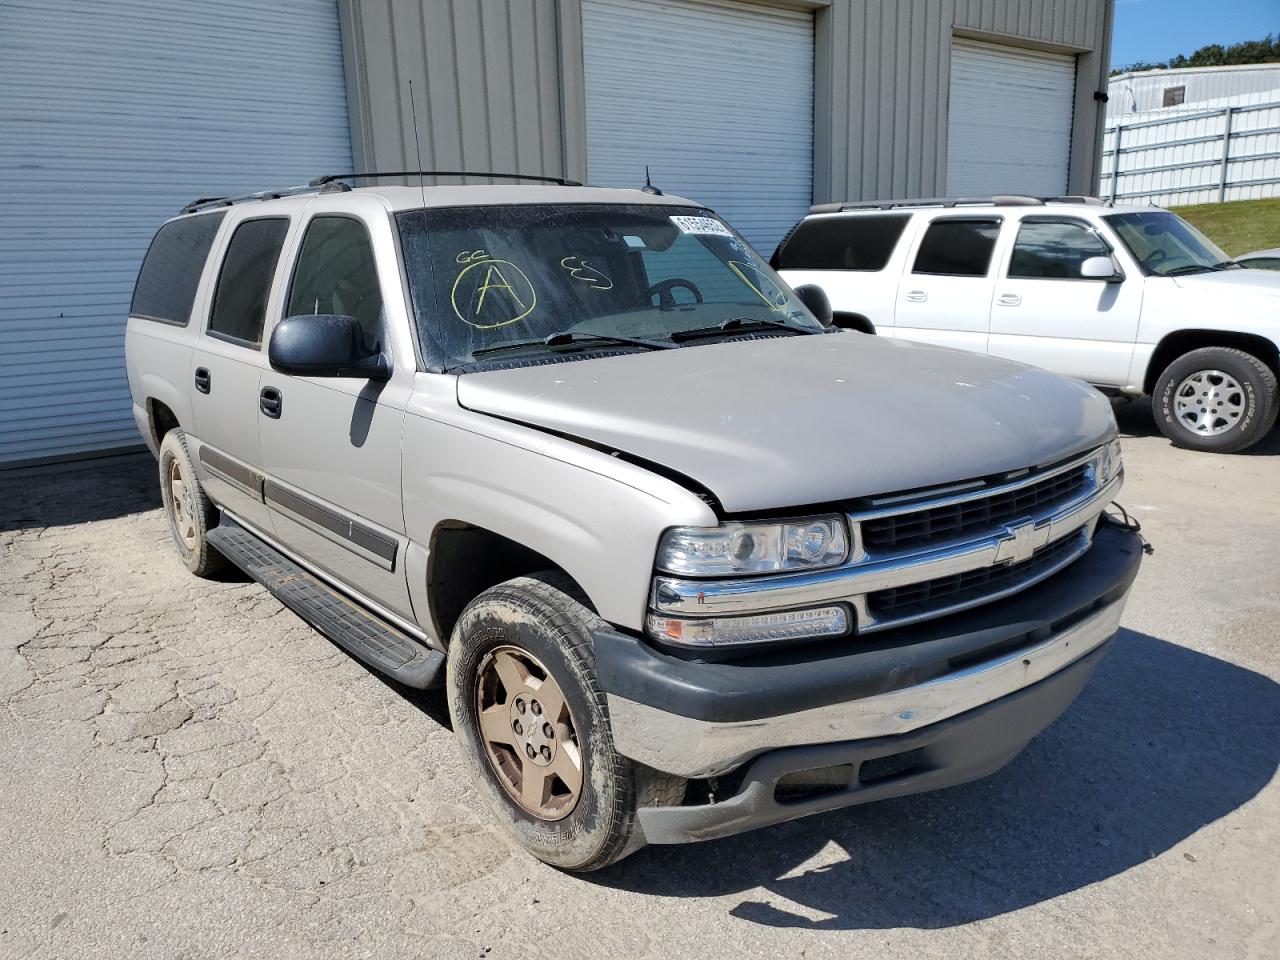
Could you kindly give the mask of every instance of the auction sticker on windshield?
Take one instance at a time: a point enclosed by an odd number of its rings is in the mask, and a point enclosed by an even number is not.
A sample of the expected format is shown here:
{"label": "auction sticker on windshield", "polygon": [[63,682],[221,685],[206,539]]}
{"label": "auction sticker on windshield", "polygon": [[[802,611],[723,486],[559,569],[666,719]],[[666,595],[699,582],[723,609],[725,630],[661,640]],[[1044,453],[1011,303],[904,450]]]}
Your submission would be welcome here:
{"label": "auction sticker on windshield", "polygon": [[719,220],[708,217],[680,215],[670,217],[671,221],[685,234],[722,236],[729,237],[733,236],[728,227]]}

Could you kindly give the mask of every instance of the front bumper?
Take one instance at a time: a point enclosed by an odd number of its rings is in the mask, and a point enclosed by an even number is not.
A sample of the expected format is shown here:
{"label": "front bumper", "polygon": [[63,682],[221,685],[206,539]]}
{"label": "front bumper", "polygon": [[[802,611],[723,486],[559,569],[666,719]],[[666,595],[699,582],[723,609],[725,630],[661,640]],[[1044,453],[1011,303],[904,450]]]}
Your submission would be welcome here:
{"label": "front bumper", "polygon": [[[752,799],[733,798],[755,810],[744,826],[726,802],[714,806],[727,825],[724,831],[699,819],[698,836],[713,836],[816,811],[788,804],[781,815],[757,796],[774,772],[809,769],[826,757],[803,752],[830,748],[831,755],[870,758],[919,748],[915,739],[941,731],[947,723],[1016,698],[1039,703],[1030,713],[1045,720],[1039,727],[1020,719],[1011,740],[991,741],[997,749],[978,760],[913,774],[893,788],[857,786],[819,800],[819,810],[962,781],[997,769],[1064,709],[1079,689],[1105,643],[1115,633],[1143,551],[1137,534],[1103,521],[1088,552],[1051,579],[1006,600],[943,619],[877,634],[786,649],[731,663],[699,663],[663,653],[630,636],[606,629],[595,636],[597,665],[607,697],[615,746],[621,754],[659,770],[691,778],[717,777],[765,754],[747,773]],[[688,818],[693,807],[648,811],[648,818]],[[673,827],[675,839],[693,837]]]}
{"label": "front bumper", "polygon": [[[671,844],[718,838],[833,809],[948,787],[982,778],[1005,766],[1040,732],[1049,725],[1073,702],[1106,649],[1101,645],[1050,677],[990,704],[908,734],[848,742],[786,748],[768,753],[750,764],[735,795],[719,802],[692,806],[645,808],[639,812],[640,825],[648,844]],[[778,788],[790,774],[830,773],[822,787],[792,798]]]}

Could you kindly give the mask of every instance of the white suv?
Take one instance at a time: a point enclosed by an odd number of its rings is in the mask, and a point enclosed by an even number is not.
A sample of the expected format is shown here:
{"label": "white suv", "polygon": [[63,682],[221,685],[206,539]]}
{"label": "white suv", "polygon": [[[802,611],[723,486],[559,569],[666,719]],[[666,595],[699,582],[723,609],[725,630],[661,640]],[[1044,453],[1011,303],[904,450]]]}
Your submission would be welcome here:
{"label": "white suv", "polygon": [[1152,397],[1157,424],[1176,445],[1214,452],[1237,452],[1262,438],[1276,421],[1280,333],[1280,274],[1240,268],[1209,240],[1176,215],[1159,208],[1108,206],[1093,198],[1038,199],[1012,196],[969,200],[928,200],[818,205],[781,243],[771,262],[792,285],[818,284],[829,294],[836,324],[886,336],[944,345],[1017,360],[1087,381],[1109,393]]}

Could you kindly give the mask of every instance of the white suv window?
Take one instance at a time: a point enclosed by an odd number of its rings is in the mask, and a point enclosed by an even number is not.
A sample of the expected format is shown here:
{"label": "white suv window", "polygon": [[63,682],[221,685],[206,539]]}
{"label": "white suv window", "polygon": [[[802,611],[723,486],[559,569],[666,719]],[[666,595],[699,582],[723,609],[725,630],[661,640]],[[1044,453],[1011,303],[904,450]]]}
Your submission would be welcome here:
{"label": "white suv window", "polygon": [[968,219],[950,218],[934,220],[929,226],[918,250],[912,272],[916,274],[926,274],[951,276],[986,277],[1000,227],[1000,219]]}
{"label": "white suv window", "polygon": [[1091,257],[1110,257],[1111,251],[1093,229],[1079,221],[1056,221],[1024,220],[1019,229],[1008,268],[1008,277],[1014,279],[1081,279],[1081,264]]}

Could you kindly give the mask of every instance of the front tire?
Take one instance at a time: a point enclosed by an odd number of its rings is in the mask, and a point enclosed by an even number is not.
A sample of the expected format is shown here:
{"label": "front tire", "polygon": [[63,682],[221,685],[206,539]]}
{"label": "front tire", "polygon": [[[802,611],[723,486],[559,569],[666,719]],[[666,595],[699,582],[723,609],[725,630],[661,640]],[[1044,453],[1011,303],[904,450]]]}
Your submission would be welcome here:
{"label": "front tire", "polygon": [[205,493],[196,473],[186,446],[184,432],[175,428],[165,434],[159,450],[159,476],[163,503],[177,551],[186,567],[197,576],[208,577],[222,569],[227,561],[207,542],[206,533],[218,523],[218,512]]}
{"label": "front tire", "polygon": [[643,845],[636,814],[643,806],[677,804],[683,797],[685,780],[649,769],[621,756],[614,750],[605,696],[596,677],[591,631],[603,622],[576,598],[572,583],[554,573],[513,579],[483,592],[464,610],[454,630],[448,654],[447,694],[455,733],[495,817],[524,849],[548,864],[570,871],[590,871],[613,864]]}
{"label": "front tire", "polygon": [[1177,446],[1208,452],[1231,453],[1245,449],[1264,437],[1276,422],[1278,407],[1276,374],[1255,356],[1235,348],[1209,347],[1191,351],[1174,360],[1158,378],[1153,397],[1153,412],[1161,432]]}

